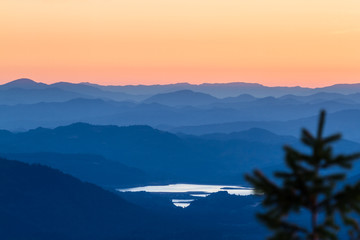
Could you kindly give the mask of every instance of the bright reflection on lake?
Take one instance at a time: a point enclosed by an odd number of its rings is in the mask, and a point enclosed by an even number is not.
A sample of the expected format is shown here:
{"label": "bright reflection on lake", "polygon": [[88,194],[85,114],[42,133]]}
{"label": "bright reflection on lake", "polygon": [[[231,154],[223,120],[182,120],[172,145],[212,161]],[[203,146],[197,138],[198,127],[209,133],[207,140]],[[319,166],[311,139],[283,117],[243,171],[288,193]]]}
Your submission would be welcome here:
{"label": "bright reflection on lake", "polygon": [[190,194],[190,196],[197,197],[206,197],[210,195],[211,194]]}
{"label": "bright reflection on lake", "polygon": [[194,199],[172,199],[172,202],[175,206],[185,208],[189,206],[192,201],[194,201]]}
{"label": "bright reflection on lake", "polygon": [[208,194],[217,192],[222,191],[226,191],[230,194],[244,196],[254,194],[252,189],[239,186],[216,185],[210,185],[188,184],[169,184],[171,185],[149,186],[137,187],[133,188],[121,189],[117,189],[118,191],[123,192],[141,192],[141,191],[153,193],[197,193],[202,195],[208,193]]}
{"label": "bright reflection on lake", "polygon": [[[188,197],[192,197],[197,198],[207,197],[209,194],[214,193],[221,191],[225,191],[233,195],[243,196],[250,195],[254,194],[253,189],[239,186],[217,185],[210,185],[188,184],[171,184],[169,185],[151,186],[147,186],[131,188],[121,189],[117,189],[117,191],[124,192],[138,192],[161,193],[165,193],[172,194],[181,193],[188,194]],[[191,202],[196,199],[172,199],[172,202],[175,206],[185,208],[189,206]]]}

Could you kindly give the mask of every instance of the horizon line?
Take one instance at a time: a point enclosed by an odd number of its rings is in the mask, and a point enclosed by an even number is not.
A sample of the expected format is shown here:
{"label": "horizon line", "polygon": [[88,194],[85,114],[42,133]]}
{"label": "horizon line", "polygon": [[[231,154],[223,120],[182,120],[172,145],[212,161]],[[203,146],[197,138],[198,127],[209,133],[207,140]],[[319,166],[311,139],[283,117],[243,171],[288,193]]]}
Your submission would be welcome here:
{"label": "horizon line", "polygon": [[51,85],[61,83],[81,84],[84,85],[88,84],[91,85],[96,85],[108,87],[118,87],[135,86],[133,87],[140,86],[158,86],[175,85],[179,85],[183,84],[196,86],[207,85],[216,85],[237,84],[241,84],[258,85],[271,88],[275,88],[279,87],[284,88],[295,88],[316,89],[330,87],[337,85],[351,85],[360,84],[360,82],[354,83],[337,83],[329,85],[320,86],[312,87],[297,85],[292,86],[286,85],[274,85],[272,86],[264,84],[257,82],[246,82],[242,81],[236,82],[232,81],[228,82],[217,82],[213,83],[207,82],[197,83],[183,82],[169,83],[141,84],[128,84],[124,85],[104,84],[89,82],[80,82],[62,81],[47,83],[39,81],[33,80],[32,78],[22,77],[24,78],[20,78],[6,82],[0,84],[0,86],[4,85],[21,80],[27,80],[40,84]]}

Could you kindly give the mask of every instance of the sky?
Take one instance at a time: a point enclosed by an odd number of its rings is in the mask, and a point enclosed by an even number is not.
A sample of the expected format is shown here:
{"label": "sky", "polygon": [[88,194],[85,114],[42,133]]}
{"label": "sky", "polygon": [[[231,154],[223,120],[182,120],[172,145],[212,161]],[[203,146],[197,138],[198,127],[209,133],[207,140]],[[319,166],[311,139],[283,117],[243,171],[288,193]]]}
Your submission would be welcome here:
{"label": "sky", "polygon": [[0,84],[24,77],[40,82],[51,83],[60,81],[77,82],[89,82],[109,85],[163,84],[181,82],[195,83],[234,82],[256,82],[269,86],[299,86],[316,87],[330,85],[337,83],[360,83],[360,0],[354,0],[0,0]]}

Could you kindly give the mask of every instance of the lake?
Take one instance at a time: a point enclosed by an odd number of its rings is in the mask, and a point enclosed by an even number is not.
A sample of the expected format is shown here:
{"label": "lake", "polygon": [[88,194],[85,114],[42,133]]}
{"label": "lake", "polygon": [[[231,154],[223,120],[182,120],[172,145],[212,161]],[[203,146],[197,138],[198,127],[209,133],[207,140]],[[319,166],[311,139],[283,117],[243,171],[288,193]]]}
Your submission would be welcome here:
{"label": "lake", "polygon": [[225,191],[229,193],[229,194],[242,196],[251,195],[253,194],[253,189],[239,186],[223,185],[212,185],[190,184],[171,184],[167,185],[145,186],[132,188],[116,189],[117,191],[124,192],[138,192],[161,193],[165,193],[169,194],[174,193],[183,193],[187,195],[186,199],[172,199],[172,202],[175,206],[184,208],[190,206],[191,202],[199,198],[206,197],[211,193],[215,193],[221,191]]}

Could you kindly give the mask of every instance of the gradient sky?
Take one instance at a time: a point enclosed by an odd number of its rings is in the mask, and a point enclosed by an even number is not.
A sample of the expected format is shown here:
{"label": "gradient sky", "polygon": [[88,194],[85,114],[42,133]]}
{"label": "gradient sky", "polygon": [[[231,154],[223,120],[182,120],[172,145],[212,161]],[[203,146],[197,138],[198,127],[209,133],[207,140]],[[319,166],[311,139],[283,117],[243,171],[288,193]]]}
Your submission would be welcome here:
{"label": "gradient sky", "polygon": [[360,82],[360,0],[355,0],[0,0],[0,84],[19,78],[25,77],[42,82],[51,83],[59,81],[82,82],[123,85],[128,84],[159,84],[179,82],[201,83],[206,82],[257,82],[267,85],[307,86],[311,87],[329,85],[336,83],[349,83]]}

